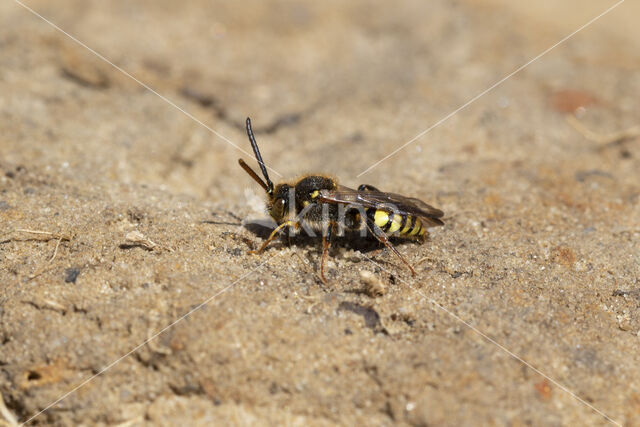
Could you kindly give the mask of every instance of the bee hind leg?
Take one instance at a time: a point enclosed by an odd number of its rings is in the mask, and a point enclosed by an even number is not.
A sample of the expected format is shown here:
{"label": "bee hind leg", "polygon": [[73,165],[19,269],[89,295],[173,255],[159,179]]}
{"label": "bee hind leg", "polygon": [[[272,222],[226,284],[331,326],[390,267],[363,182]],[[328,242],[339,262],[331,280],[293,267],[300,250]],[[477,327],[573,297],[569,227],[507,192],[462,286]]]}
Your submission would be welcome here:
{"label": "bee hind leg", "polygon": [[362,184],[358,187],[358,191],[380,191],[375,187],[371,185],[367,184]]}
{"label": "bee hind leg", "polygon": [[408,267],[412,274],[412,276],[416,276],[416,272],[411,265],[390,242],[386,234],[375,223],[371,221],[367,221],[366,224],[369,230],[379,242],[383,243],[389,249]]}

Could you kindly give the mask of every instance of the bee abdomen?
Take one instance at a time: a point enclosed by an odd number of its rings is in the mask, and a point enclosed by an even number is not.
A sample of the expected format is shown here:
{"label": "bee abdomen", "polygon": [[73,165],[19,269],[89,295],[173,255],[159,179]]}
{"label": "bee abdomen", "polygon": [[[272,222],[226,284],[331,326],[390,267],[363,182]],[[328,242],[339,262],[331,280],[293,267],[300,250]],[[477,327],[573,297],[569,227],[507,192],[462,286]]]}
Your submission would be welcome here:
{"label": "bee abdomen", "polygon": [[418,238],[423,237],[427,231],[422,222],[419,218],[411,215],[401,214],[394,214],[381,209],[376,209],[372,208],[367,210],[367,217],[373,222],[383,231],[388,234],[396,233],[407,237]]}

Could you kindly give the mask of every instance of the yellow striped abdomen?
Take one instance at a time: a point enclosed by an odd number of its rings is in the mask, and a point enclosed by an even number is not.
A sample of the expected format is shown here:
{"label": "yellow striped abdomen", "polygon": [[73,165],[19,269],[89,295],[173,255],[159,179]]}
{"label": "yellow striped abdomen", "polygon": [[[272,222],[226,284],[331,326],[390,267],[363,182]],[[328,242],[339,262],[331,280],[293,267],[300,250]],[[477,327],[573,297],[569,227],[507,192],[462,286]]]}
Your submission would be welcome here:
{"label": "yellow striped abdomen", "polygon": [[395,214],[379,209],[374,209],[372,208],[367,210],[367,216],[383,231],[388,234],[396,233],[400,236],[415,239],[422,239],[426,235],[427,231],[420,219],[414,216],[408,215]]}

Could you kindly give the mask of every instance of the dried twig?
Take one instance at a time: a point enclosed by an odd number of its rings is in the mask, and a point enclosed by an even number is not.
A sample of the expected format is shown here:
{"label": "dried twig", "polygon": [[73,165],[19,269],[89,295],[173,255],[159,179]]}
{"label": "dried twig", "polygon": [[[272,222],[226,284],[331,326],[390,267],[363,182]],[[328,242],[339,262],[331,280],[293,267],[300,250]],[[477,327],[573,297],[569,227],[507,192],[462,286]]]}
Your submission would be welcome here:
{"label": "dried twig", "polygon": [[23,300],[22,302],[26,304],[32,305],[34,307],[38,309],[48,309],[62,313],[66,313],[67,309],[61,304],[56,301],[49,299],[43,299],[38,301],[30,300]]}
{"label": "dried twig", "polygon": [[46,264],[41,267],[35,272],[29,276],[29,280],[30,280],[38,276],[44,272],[48,266],[52,263],[56,256],[61,242],[64,238],[60,237],[57,242],[52,256],[47,262]]}
{"label": "dried twig", "polygon": [[5,420],[0,419],[0,425],[4,425],[10,427],[14,427],[19,425],[16,418],[6,406],[3,397],[0,393],[0,414]]}
{"label": "dried twig", "polygon": [[172,252],[175,250],[173,248],[166,246],[157,244],[149,239],[140,232],[136,230],[126,233],[125,239],[127,243],[123,246],[140,246],[150,251],[161,249],[167,250],[168,252]]}
{"label": "dried twig", "polygon": [[[44,235],[50,236],[52,239],[54,238],[62,240],[69,241],[71,240],[72,236],[68,234],[64,234],[45,231],[38,230],[22,229],[16,229],[15,232],[29,233],[33,234]],[[49,240],[51,239],[46,239]]]}
{"label": "dried twig", "polygon": [[[36,277],[42,274],[46,269],[54,260],[57,256],[58,250],[62,241],[70,241],[73,236],[69,234],[63,233],[58,233],[40,230],[35,230],[18,228],[13,231],[19,233],[26,233],[44,236],[47,236],[41,241],[47,241],[53,239],[58,239],[52,255],[47,262],[28,277],[28,280],[34,279]],[[6,241],[16,240],[18,239],[10,239]]]}
{"label": "dried twig", "polygon": [[56,244],[53,255],[52,256],[49,260],[48,263],[51,263],[55,258],[57,254],[58,250],[59,247],[62,240],[62,238],[59,238]]}
{"label": "dried twig", "polygon": [[640,136],[640,126],[635,126],[628,129],[607,134],[600,134],[589,129],[585,126],[572,114],[568,114],[566,117],[567,122],[584,137],[588,140],[603,145],[614,145],[630,139],[636,138]]}
{"label": "dried twig", "polygon": [[144,415],[140,415],[136,417],[126,421],[120,423],[115,425],[115,427],[129,427],[138,424],[143,424],[144,422]]}

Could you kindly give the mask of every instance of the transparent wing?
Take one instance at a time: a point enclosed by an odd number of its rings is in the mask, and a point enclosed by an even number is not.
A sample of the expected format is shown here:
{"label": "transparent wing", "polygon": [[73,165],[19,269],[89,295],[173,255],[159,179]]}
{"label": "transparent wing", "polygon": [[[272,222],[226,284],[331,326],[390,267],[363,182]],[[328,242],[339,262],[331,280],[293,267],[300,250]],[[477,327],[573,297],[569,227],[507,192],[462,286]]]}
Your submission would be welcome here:
{"label": "transparent wing", "polygon": [[377,208],[382,209],[386,206],[391,208],[400,214],[416,216],[424,220],[428,225],[435,226],[444,224],[440,218],[445,214],[442,211],[425,203],[417,198],[407,197],[394,193],[390,193],[374,190],[356,190],[343,186],[338,186],[336,190],[321,190],[317,200],[324,203],[335,203],[359,205],[370,208]]}

